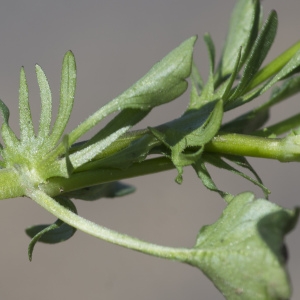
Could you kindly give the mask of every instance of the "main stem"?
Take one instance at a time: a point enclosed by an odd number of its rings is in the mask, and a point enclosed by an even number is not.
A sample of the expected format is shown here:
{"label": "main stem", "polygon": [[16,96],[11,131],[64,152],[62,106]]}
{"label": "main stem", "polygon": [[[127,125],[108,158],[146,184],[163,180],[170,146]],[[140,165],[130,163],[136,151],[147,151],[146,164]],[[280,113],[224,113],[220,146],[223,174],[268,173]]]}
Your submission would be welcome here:
{"label": "main stem", "polygon": [[[291,150],[292,148],[287,141],[292,138],[275,139],[238,134],[220,133],[209,142],[205,147],[205,151],[213,153],[256,157],[274,159],[281,161],[299,161],[300,155],[300,146],[293,145],[294,154]],[[52,178],[41,187],[47,194],[54,196],[58,194],[92,185],[151,174],[173,169],[175,168],[170,159],[164,157],[160,157],[146,160],[140,163],[135,163],[129,168],[125,170],[117,169],[97,169],[89,171],[79,172],[74,174],[69,178]]]}
{"label": "main stem", "polygon": [[[300,161],[300,136],[289,136],[285,138],[270,138],[230,133],[218,133],[205,147],[205,152],[217,153],[221,155],[226,154],[274,159],[281,161]],[[51,196],[55,196],[59,194],[93,185],[156,173],[168,170],[174,169],[175,167],[171,160],[165,157],[160,157],[146,160],[140,163],[135,163],[129,168],[124,170],[113,168],[88,170],[72,174],[70,178],[64,178],[60,177],[50,178],[44,183],[40,184],[39,188],[47,194]],[[18,186],[20,185],[18,176],[13,169],[4,169],[0,170],[0,180],[1,184],[0,199],[12,198],[16,197],[23,196],[23,189]]]}
{"label": "main stem", "polygon": [[262,137],[239,134],[231,133],[220,133],[212,139],[211,142],[205,145],[205,151],[210,152],[222,154],[229,154],[234,155],[255,157],[273,159],[284,161],[284,153],[282,153],[282,139],[272,138],[266,138]]}

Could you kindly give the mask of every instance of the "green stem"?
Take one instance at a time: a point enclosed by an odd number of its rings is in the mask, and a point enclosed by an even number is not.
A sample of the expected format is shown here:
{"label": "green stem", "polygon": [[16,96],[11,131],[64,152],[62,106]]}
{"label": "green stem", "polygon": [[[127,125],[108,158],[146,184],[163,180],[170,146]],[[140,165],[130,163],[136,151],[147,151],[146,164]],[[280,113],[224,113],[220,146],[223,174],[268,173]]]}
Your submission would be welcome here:
{"label": "green stem", "polygon": [[128,248],[154,256],[188,263],[192,262],[195,252],[193,249],[181,248],[175,248],[162,246],[146,242],[117,232],[101,226],[82,217],[74,213],[61,205],[42,191],[31,188],[27,195],[28,196],[52,214],[69,225],[97,238]]}
{"label": "green stem", "polygon": [[263,158],[274,159],[284,162],[291,161],[300,161],[300,146],[298,141],[299,137],[295,137],[293,141],[291,137],[288,137],[280,139],[276,138],[267,138],[256,136],[245,135],[232,133],[220,133],[209,142],[205,147],[205,151],[210,152],[222,154],[228,154],[242,156],[246,156]]}
{"label": "green stem", "polygon": [[[288,161],[300,161],[300,147],[297,141],[289,137],[281,139],[269,138],[237,134],[220,133],[209,142],[205,147],[205,151],[214,153],[256,157],[274,159],[285,162]],[[160,157],[146,160],[140,163],[135,163],[129,168],[124,170],[118,169],[98,169],[75,173],[69,178],[64,178],[60,177],[52,178],[45,184],[39,186],[47,194],[51,196],[55,196],[59,194],[88,186],[119,180],[151,174],[173,169],[174,166],[170,159],[164,157]]]}

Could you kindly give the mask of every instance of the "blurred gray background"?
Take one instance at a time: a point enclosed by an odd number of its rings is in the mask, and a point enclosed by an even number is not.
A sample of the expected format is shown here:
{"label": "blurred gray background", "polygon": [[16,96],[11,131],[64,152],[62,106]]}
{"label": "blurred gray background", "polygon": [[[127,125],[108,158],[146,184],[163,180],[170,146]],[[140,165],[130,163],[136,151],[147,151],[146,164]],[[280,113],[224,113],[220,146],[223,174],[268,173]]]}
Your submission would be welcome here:
{"label": "blurred gray background", "polygon": [[[207,53],[201,36],[208,31],[214,39],[218,55],[224,40],[234,0],[162,0],[115,0],[105,1],[87,0],[83,1],[73,0],[2,0],[0,6],[0,98],[11,108],[11,122],[13,128],[18,132],[18,91],[19,69],[24,64],[29,84],[31,102],[36,123],[39,116],[39,96],[34,69],[35,63],[41,64],[48,77],[57,107],[61,62],[65,52],[70,49],[74,52],[77,61],[78,79],[74,112],[68,128],[73,128],[97,109],[126,89],[149,70],[151,66],[188,37],[198,33],[199,38],[195,51],[195,58],[204,78],[207,74]],[[144,300],[161,299],[165,300],[182,299],[224,299],[202,273],[196,269],[179,263],[161,260],[115,246],[78,232],[70,241],[53,246],[38,243],[31,264],[27,257],[28,238],[24,232],[25,228],[34,224],[51,222],[55,219],[28,198],[1,201],[0,218],[1,255],[0,262],[0,298],[5,300],[18,299],[46,300],[55,299],[135,299]],[[184,174],[184,183],[180,186],[173,182],[177,172],[173,171],[125,181],[137,186],[137,192],[131,196],[112,200],[107,199],[92,203],[76,202],[80,214],[100,224],[146,240],[172,246],[193,246],[198,231],[203,225],[213,223],[219,216],[225,205],[218,195],[208,192],[201,184],[192,170],[187,168]],[[299,165],[251,159],[252,163],[272,192],[270,199],[290,209],[299,204]],[[300,0],[264,0],[265,13],[274,8],[279,12],[279,26],[278,35],[268,60],[280,53],[299,39],[300,25],[299,16]],[[294,299],[300,299],[300,248],[299,227],[287,237],[290,255],[289,266],[294,288]],[[154,110],[142,125],[155,125],[180,115],[187,105],[188,93],[172,104]],[[249,183],[217,170],[212,170],[217,182],[224,188],[234,193],[253,189],[258,197],[263,195]],[[272,116],[276,121],[299,109],[299,96],[275,108]]]}

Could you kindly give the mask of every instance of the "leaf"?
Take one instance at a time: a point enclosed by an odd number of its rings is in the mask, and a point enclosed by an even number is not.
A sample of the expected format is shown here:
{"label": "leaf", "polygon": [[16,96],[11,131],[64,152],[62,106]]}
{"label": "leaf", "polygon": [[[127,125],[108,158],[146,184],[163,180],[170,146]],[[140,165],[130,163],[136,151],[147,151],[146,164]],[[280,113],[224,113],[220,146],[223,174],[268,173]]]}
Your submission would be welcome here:
{"label": "leaf", "polygon": [[129,108],[144,110],[148,111],[154,107],[171,101],[180,96],[187,88],[187,82],[185,79],[191,74],[193,47],[197,37],[191,37],[171,52],[163,59],[152,67],[150,71],[145,76],[135,83],[132,87],[100,109],[82,123],[74,130],[70,134],[70,143],[72,144],[81,136],[93,127],[105,117],[111,113]]}
{"label": "leaf", "polygon": [[252,193],[247,192],[238,195],[228,204],[222,215],[214,224],[202,227],[198,235],[196,244],[193,248],[196,250],[193,265],[199,268],[212,280],[215,285],[228,300],[238,299],[242,300],[289,299],[291,295],[290,283],[285,264],[286,260],[284,250],[284,236],[293,229],[298,219],[299,209],[293,211],[284,209],[264,199],[256,199]]}
{"label": "leaf", "polygon": [[[122,149],[116,152],[109,156],[109,152],[103,154],[103,156],[98,158],[98,156],[95,157],[95,160],[79,168],[78,172],[95,169],[104,168],[115,168],[124,170],[129,168],[132,164],[137,162],[139,163],[146,159],[147,155],[149,154],[153,147],[162,144],[151,134],[146,134],[141,137],[133,141]],[[122,137],[116,142],[118,146],[123,143],[120,140],[126,139],[126,136]],[[109,146],[114,148],[114,143]],[[106,150],[109,151],[109,148]]]}
{"label": "leaf", "polygon": [[223,131],[235,133],[246,134],[250,134],[262,127],[268,120],[269,118],[269,109],[264,109],[262,110],[258,109],[254,109],[238,117],[223,125],[222,126],[220,130]]}
{"label": "leaf", "polygon": [[[83,146],[82,150],[79,150],[69,156],[75,168],[79,167],[85,163],[91,161],[95,156],[100,154],[106,149],[122,135],[130,129],[134,125],[143,119],[150,111],[143,111],[136,109],[126,109],[121,112],[102,129]],[[116,149],[113,151],[117,151],[120,149]]]}
{"label": "leaf", "polygon": [[22,66],[20,73],[20,79],[19,98],[20,128],[20,139],[22,143],[28,143],[32,142],[35,138],[35,136],[33,124],[32,120],[30,107],[29,105],[28,88],[24,69]]}
{"label": "leaf", "polygon": [[[171,150],[171,159],[178,171],[178,175],[176,181],[181,184],[182,179],[183,167],[191,164],[198,160],[202,153],[204,145],[209,142],[218,131],[221,124],[223,113],[223,103],[220,99],[220,101],[208,103],[197,110],[189,110],[181,117],[172,121],[159,126],[155,128],[149,128],[153,135],[167,147]],[[195,150],[190,148],[195,146]]]}
{"label": "leaf", "polygon": [[218,188],[210,175],[206,167],[205,160],[203,159],[199,159],[192,165],[198,176],[202,182],[205,187],[212,191],[216,192],[228,203],[231,201],[234,196],[227,192],[223,191],[219,189]]}
{"label": "leaf", "polygon": [[65,193],[64,194],[65,197],[72,198],[89,201],[94,201],[103,198],[112,198],[124,196],[132,193],[136,190],[133,186],[122,183],[118,181],[114,182],[112,182],[93,186],[87,187],[77,190]]}
{"label": "leaf", "polygon": [[201,76],[197,67],[193,61],[192,65],[191,78],[192,86],[193,84],[196,88],[198,94],[199,96],[202,90],[204,85],[203,80]]}
{"label": "leaf", "polygon": [[[15,134],[10,127],[8,122],[10,113],[8,108],[2,100],[0,98],[0,112],[2,116],[4,122],[2,123],[1,130],[1,136],[6,147],[9,148],[14,149],[18,147],[20,143],[18,139]],[[1,155],[5,155],[3,151],[1,154]]]}
{"label": "leaf", "polygon": [[215,58],[215,47],[210,35],[208,33],[204,35],[204,40],[206,44],[209,56],[210,65],[209,72],[209,76],[208,81],[204,87],[203,89],[200,97],[203,99],[212,99],[214,92],[214,78]]}
{"label": "leaf", "polygon": [[250,52],[248,60],[246,61],[244,70],[240,81],[238,85],[233,93],[230,97],[228,103],[232,110],[233,107],[232,102],[234,102],[234,108],[242,104],[238,99],[246,90],[248,86],[258,71],[266,56],[269,51],[272,44],[274,40],[276,33],[278,21],[276,12],[272,11],[268,17]]}
{"label": "leaf", "polygon": [[245,157],[241,156],[229,155],[222,155],[224,158],[237,165],[238,166],[248,170],[254,175],[255,179],[254,179],[246,174],[237,170],[229,165],[229,171],[233,172],[235,174],[239,175],[248,180],[257,186],[261,188],[263,192],[266,199],[268,199],[268,195],[271,193],[269,189],[266,188],[263,183],[261,179]]}
{"label": "leaf", "polygon": [[[50,244],[59,243],[67,240],[73,236],[76,232],[76,228],[72,227],[69,225],[58,219],[55,223],[47,225],[38,225],[27,228],[26,231],[27,235],[31,237],[32,239],[28,247],[28,255],[30,262],[32,259],[32,255],[35,245],[38,241],[41,242]],[[67,198],[63,196],[60,196],[55,198],[60,204],[66,207],[73,212],[77,213],[75,205]]]}
{"label": "leaf", "polygon": [[293,75],[295,70],[298,71],[298,69],[300,65],[300,51],[299,49],[296,53],[290,60],[268,83],[268,84],[265,85],[261,93],[262,94],[277,82],[290,76],[291,75]]}
{"label": "leaf", "polygon": [[51,91],[49,86],[48,81],[43,71],[40,66],[36,65],[36,73],[39,87],[40,91],[41,105],[41,113],[39,127],[38,138],[43,140],[44,139],[49,136],[50,130],[52,111],[52,100]]}
{"label": "leaf", "polygon": [[280,102],[300,92],[300,76],[296,76],[287,79],[282,83],[281,87],[275,87],[272,91],[271,96],[269,101],[262,105],[262,107],[269,107],[279,103]]}
{"label": "leaf", "polygon": [[257,35],[258,31],[260,16],[260,6],[259,1],[239,0],[237,2],[233,12],[231,18],[229,30],[226,41],[223,51],[222,58],[219,65],[217,73],[218,75],[218,81],[221,82],[229,76],[234,71],[236,58],[242,46],[241,60],[240,69],[245,61],[254,42]]}
{"label": "leaf", "polygon": [[70,177],[74,170],[74,167],[70,159],[69,152],[70,145],[69,144],[69,139],[68,135],[65,135],[63,138],[63,142],[65,146],[65,163],[66,165],[67,177]]}
{"label": "leaf", "polygon": [[254,88],[266,80],[277,74],[290,60],[299,50],[300,48],[300,41],[296,43],[277,57],[258,72],[254,77],[252,81],[247,90],[250,90]]}
{"label": "leaf", "polygon": [[223,100],[225,102],[227,101],[229,96],[230,96],[231,90],[232,87],[238,75],[238,72],[240,68],[241,63],[241,54],[242,48],[240,48],[231,74],[227,80],[221,85],[216,94],[216,97],[220,96]]}
{"label": "leaf", "polygon": [[54,146],[62,136],[71,114],[73,106],[75,93],[76,83],[76,64],[74,56],[72,52],[68,51],[64,56],[63,60],[61,76],[60,101],[58,115],[53,127],[52,133],[50,134],[49,141],[50,145]]}

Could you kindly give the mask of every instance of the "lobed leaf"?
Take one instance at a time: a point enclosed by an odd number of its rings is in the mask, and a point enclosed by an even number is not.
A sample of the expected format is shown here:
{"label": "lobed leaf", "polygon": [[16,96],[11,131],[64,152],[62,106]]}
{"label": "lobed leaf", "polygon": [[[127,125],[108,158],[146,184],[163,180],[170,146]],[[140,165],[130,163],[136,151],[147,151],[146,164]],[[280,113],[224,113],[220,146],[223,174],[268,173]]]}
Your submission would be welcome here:
{"label": "lobed leaf", "polygon": [[284,236],[293,229],[298,219],[299,209],[293,211],[284,209],[277,205],[263,199],[256,199],[252,193],[247,192],[235,196],[225,209],[222,215],[214,224],[202,227],[198,235],[195,247],[196,253],[192,264],[203,271],[228,300],[242,299],[241,300],[289,299],[291,295],[290,283],[285,264],[286,260],[284,248]]}

